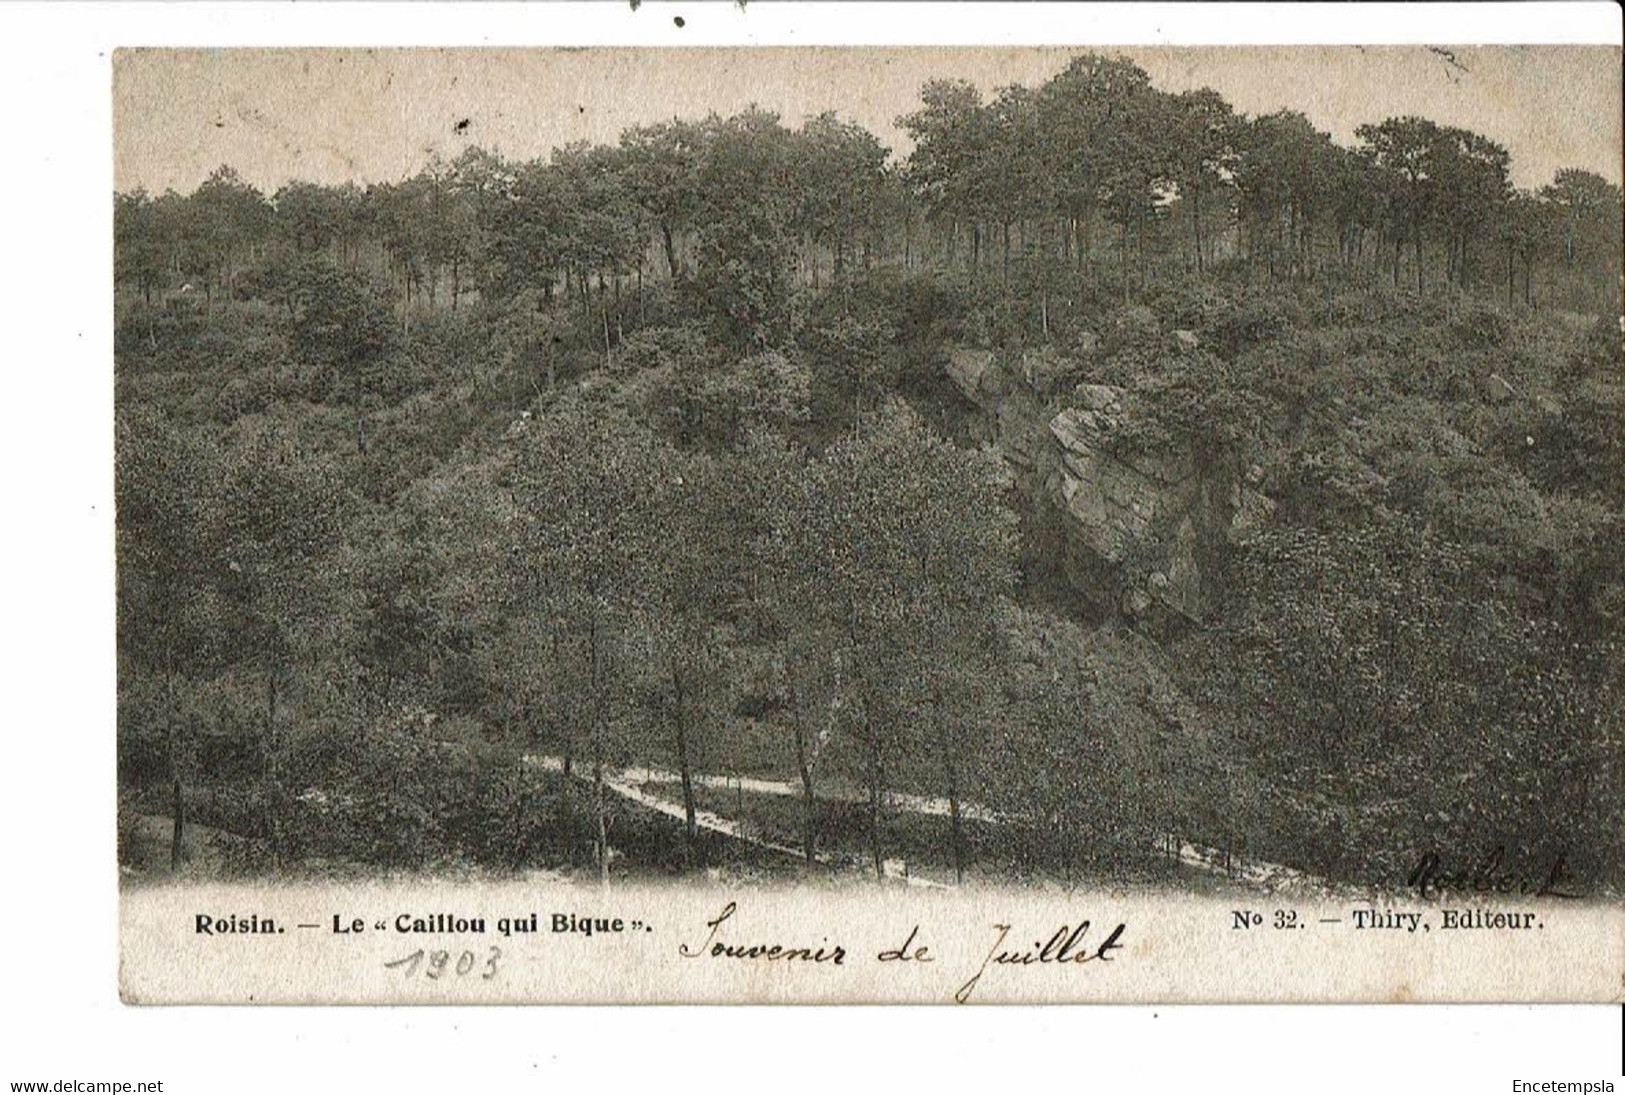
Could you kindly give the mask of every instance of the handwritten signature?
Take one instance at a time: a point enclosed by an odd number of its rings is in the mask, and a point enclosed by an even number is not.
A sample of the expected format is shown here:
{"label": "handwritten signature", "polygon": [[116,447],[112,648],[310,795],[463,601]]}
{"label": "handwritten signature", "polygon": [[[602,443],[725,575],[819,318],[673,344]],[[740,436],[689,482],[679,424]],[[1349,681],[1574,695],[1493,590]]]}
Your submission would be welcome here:
{"label": "handwritten signature", "polygon": [[1425,900],[1450,894],[1507,895],[1577,899],[1582,895],[1567,888],[1568,867],[1566,854],[1557,853],[1548,869],[1531,872],[1516,870],[1505,864],[1506,853],[1503,847],[1497,847],[1473,867],[1452,869],[1434,852],[1425,853],[1412,870],[1406,881]]}

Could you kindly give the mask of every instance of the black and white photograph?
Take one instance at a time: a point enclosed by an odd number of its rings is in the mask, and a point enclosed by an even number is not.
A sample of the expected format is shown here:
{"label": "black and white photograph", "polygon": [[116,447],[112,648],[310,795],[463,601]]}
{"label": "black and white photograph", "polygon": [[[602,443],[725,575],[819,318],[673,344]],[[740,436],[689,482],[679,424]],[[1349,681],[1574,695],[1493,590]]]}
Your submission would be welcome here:
{"label": "black and white photograph", "polygon": [[124,51],[114,58],[119,862],[127,888],[187,879],[513,878],[599,885],[696,879],[723,886],[1124,887],[1157,890],[1617,896],[1623,860],[1620,253],[1618,50],[1417,47],[1085,50]]}
{"label": "black and white photograph", "polygon": [[1609,3],[805,3],[794,0],[85,2],[0,7],[0,90],[10,104],[0,296],[6,303],[5,755],[0,790],[8,885],[0,902],[0,1088],[79,1095],[781,1090],[1612,1093],[1625,997],[1625,31]]}

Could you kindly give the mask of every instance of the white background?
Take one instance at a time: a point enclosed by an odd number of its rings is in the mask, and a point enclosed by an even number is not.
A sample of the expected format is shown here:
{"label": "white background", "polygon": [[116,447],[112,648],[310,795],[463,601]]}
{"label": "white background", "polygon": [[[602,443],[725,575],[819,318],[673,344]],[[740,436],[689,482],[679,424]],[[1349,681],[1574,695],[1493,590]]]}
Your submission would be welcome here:
{"label": "white background", "polygon": [[0,742],[0,1092],[17,1080],[165,1080],[165,1092],[544,1091],[652,1086],[658,1091],[871,1088],[890,1082],[925,1090],[1368,1091],[1512,1091],[1512,1080],[1622,1080],[1619,1007],[884,1009],[132,1009],[116,1001],[112,489],[110,51],[118,45],[720,44],[745,43],[1025,44],[1029,43],[1620,42],[1617,5],[1138,5],[1084,8],[1041,5],[816,5],[648,3],[635,13],[625,4],[81,4],[0,6],[0,81],[5,157],[0,174],[0,277],[1,463],[0,592]]}

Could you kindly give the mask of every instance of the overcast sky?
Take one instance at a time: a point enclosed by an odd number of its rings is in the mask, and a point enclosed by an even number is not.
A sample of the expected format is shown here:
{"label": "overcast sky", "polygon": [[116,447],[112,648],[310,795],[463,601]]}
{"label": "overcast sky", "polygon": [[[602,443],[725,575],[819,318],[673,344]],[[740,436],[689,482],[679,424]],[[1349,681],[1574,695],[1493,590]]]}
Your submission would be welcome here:
{"label": "overcast sky", "polygon": [[[293,177],[323,182],[397,180],[415,172],[432,151],[449,157],[473,143],[526,159],[576,139],[611,142],[629,125],[671,117],[734,112],[754,102],[779,112],[789,125],[829,108],[868,127],[901,154],[908,148],[895,119],[916,107],[920,85],[933,77],[964,77],[988,91],[1013,82],[1035,86],[1062,68],[1082,48],[720,49],[120,50],[114,62],[115,186],[188,191],[223,162],[269,192]],[[1294,108],[1347,144],[1359,123],[1414,113],[1485,133],[1511,150],[1516,184],[1542,186],[1559,167],[1578,167],[1621,181],[1621,54],[1617,46],[1452,47],[1451,60],[1422,46],[1122,48],[1166,92],[1210,85],[1249,115]]]}

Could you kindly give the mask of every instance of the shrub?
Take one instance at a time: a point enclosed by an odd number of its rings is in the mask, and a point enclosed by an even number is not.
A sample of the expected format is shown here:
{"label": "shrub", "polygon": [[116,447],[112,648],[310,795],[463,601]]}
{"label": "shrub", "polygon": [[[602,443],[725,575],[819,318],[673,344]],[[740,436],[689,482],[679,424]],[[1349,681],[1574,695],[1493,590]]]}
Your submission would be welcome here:
{"label": "shrub", "polygon": [[616,370],[627,373],[638,373],[665,366],[671,366],[680,370],[698,367],[721,355],[706,339],[703,329],[693,323],[674,327],[648,327],[635,331],[624,339],[616,349],[614,359]]}
{"label": "shrub", "polygon": [[1464,308],[1450,327],[1451,338],[1460,346],[1470,349],[1490,349],[1504,346],[1512,340],[1516,328],[1512,321],[1500,307],[1475,301]]}
{"label": "shrub", "polygon": [[1179,280],[1159,284],[1146,301],[1167,329],[1210,330],[1230,316],[1235,308],[1233,296],[1222,288],[1210,283]]}
{"label": "shrub", "polygon": [[1212,326],[1212,336],[1221,353],[1233,356],[1248,348],[1276,338],[1295,328],[1306,326],[1309,318],[1300,303],[1294,298],[1283,295],[1271,295],[1241,303],[1227,315],[1219,316]]}
{"label": "shrub", "polygon": [[341,270],[323,258],[311,258],[293,271],[290,298],[289,342],[295,354],[307,364],[332,368],[339,377],[341,393],[353,399],[378,381],[376,368],[398,344],[391,308],[385,297],[356,272]]}

